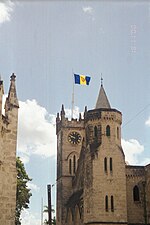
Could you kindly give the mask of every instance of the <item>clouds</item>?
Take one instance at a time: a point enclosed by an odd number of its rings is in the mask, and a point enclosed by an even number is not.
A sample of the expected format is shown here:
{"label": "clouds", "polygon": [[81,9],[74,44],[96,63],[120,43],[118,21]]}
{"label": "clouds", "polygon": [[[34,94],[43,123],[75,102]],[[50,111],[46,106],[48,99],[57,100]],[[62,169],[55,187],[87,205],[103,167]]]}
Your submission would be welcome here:
{"label": "clouds", "polygon": [[88,14],[93,15],[94,11],[92,7],[88,6],[82,8],[84,13]]}
{"label": "clouds", "polygon": [[140,144],[137,140],[133,139],[131,139],[127,141],[123,139],[122,140],[122,144],[123,150],[125,154],[125,159],[128,163],[132,165],[139,164],[138,156],[139,156],[143,153],[144,149],[144,146]]}
{"label": "clouds", "polygon": [[36,191],[38,192],[40,189],[36,184],[29,182],[27,184],[28,188],[32,190],[33,191],[31,192]]}
{"label": "clouds", "polygon": [[[24,163],[28,163],[31,155],[38,155],[38,156],[47,158],[48,157],[55,156],[56,154],[57,149],[56,142],[57,137],[56,136],[56,122],[55,124],[56,115],[49,114],[45,108],[39,105],[36,101],[37,100],[26,100],[25,102],[19,101],[19,106],[20,106],[19,110],[18,127],[18,131],[17,150],[18,154],[21,158]],[[75,106],[74,112],[74,116],[75,118],[79,117],[79,108]],[[71,118],[71,110],[69,109],[65,109],[66,117]]]}
{"label": "clouds", "polygon": [[23,225],[34,225],[32,224],[37,225],[41,224],[41,220],[39,218],[38,220],[40,212],[35,214],[30,212],[30,211],[25,209],[25,211],[24,209],[21,215],[21,220],[22,218],[21,223]]}
{"label": "clouds", "polygon": [[90,6],[85,6],[83,7],[82,8],[83,12],[87,15],[91,17],[92,21],[96,20],[95,19],[94,14],[94,9]]}
{"label": "clouds", "polygon": [[147,125],[149,128],[150,126],[150,117],[146,120],[145,125]]}
{"label": "clouds", "polygon": [[1,24],[7,21],[10,21],[11,17],[11,13],[13,12],[14,7],[14,3],[12,1],[8,0],[7,2],[7,0],[4,2],[0,2],[0,24]]}
{"label": "clouds", "polygon": [[38,155],[42,157],[48,157],[52,156],[56,154],[56,145],[55,124],[55,115],[51,115],[47,112],[45,108],[37,104],[36,100],[28,100],[24,102],[20,101],[19,103],[20,107],[19,112],[18,129],[18,133],[17,150],[20,156],[24,163],[28,163],[30,155]]}

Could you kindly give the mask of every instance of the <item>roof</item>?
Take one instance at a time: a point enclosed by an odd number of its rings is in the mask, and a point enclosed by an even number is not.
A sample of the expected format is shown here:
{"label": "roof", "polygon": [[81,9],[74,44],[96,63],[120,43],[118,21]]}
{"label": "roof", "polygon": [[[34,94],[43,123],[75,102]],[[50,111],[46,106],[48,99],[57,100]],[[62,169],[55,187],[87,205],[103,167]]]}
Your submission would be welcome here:
{"label": "roof", "polygon": [[96,104],[95,109],[102,108],[106,109],[110,109],[111,107],[109,102],[105,91],[102,84],[101,85],[98,97]]}

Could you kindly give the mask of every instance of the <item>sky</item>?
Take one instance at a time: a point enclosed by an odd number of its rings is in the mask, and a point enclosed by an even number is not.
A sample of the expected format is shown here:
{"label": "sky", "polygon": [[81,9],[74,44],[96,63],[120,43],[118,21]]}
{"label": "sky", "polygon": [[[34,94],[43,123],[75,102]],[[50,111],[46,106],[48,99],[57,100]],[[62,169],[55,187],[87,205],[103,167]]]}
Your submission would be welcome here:
{"label": "sky", "polygon": [[0,1],[0,71],[1,77],[4,82],[5,98],[8,92],[10,81],[10,77],[13,72],[17,75],[16,80],[17,94],[20,106],[19,111],[17,151],[17,155],[20,156],[25,165],[26,170],[29,176],[33,179],[28,185],[31,189],[32,195],[29,208],[22,213],[22,225],[41,225],[41,209],[43,200],[43,205],[47,205],[47,184],[54,184],[52,191],[52,203],[55,208],[56,186],[56,141],[55,120],[57,112],[60,112],[62,103],[64,104],[67,116],[70,118],[73,87],[73,73],[89,75],[91,79],[89,86],[74,85],[75,105],[75,110],[74,117],[77,117],[79,113],[84,111],[85,105],[89,109],[94,109],[100,88],[101,77],[101,73],[103,78],[103,85],[112,108],[117,109],[122,112],[123,119],[122,126],[122,146],[125,153],[126,160],[129,164],[138,165],[145,165],[150,163],[150,156],[149,152],[150,146],[150,69],[150,47],[149,43],[150,37],[150,2],[137,0],[130,1],[126,0],[90,1],[68,1],[36,0],[32,1],[28,0],[16,1]]}

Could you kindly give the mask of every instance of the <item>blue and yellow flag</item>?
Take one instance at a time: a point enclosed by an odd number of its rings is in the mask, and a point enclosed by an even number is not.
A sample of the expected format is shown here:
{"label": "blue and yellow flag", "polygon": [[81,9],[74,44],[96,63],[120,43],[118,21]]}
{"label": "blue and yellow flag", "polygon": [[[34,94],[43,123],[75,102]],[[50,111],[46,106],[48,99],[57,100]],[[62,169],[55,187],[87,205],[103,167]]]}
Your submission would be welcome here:
{"label": "blue and yellow flag", "polygon": [[88,85],[89,85],[89,84],[91,77],[83,75],[74,74],[75,84]]}

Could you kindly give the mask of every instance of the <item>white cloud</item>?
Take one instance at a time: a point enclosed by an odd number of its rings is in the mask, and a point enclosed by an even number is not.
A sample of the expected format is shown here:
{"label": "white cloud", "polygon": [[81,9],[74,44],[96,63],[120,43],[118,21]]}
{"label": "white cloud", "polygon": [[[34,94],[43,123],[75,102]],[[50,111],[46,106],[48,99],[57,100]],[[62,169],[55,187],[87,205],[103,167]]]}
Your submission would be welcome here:
{"label": "white cloud", "polygon": [[21,215],[21,224],[24,225],[40,225],[41,224],[41,220],[39,218],[38,220],[40,212],[35,214],[32,213],[25,209],[25,211],[24,209]]}
{"label": "white cloud", "polygon": [[146,120],[145,125],[149,126],[150,128],[150,116],[147,121]]}
{"label": "white cloud", "polygon": [[37,191],[37,193],[40,189],[36,184],[29,182],[27,184],[28,188],[29,188],[33,191]]}
{"label": "white cloud", "polygon": [[55,115],[49,115],[45,108],[39,105],[38,104],[35,100],[28,100],[25,102],[20,101],[19,104],[20,108],[19,109],[18,130],[18,139],[17,150],[20,156],[24,163],[28,163],[30,155],[34,154],[39,155],[43,157],[48,157],[52,156],[56,154],[56,145],[55,124]]}
{"label": "white cloud", "polygon": [[134,164],[139,164],[138,157],[138,156],[142,154],[144,150],[144,146],[140,144],[137,140],[133,139],[131,139],[127,141],[123,139],[122,140],[122,144],[123,150],[125,154],[125,159],[129,164],[136,165]]}
{"label": "white cloud", "polygon": [[94,11],[92,7],[88,6],[82,8],[84,13],[86,13],[92,15],[93,15]]}
{"label": "white cloud", "polygon": [[13,12],[14,7],[14,3],[12,1],[8,0],[7,2],[7,0],[3,2],[0,2],[0,24],[6,22],[6,21],[10,21],[11,17],[11,13]]}
{"label": "white cloud", "polygon": [[[79,107],[75,106],[73,112],[73,118],[79,118],[79,112],[80,114]],[[70,121],[72,114],[72,110],[70,109],[65,109],[65,115]],[[83,113],[82,112],[82,114],[83,114]]]}
{"label": "white cloud", "polygon": [[84,6],[86,7],[82,7],[82,9],[85,14],[89,15],[93,22],[95,20],[94,13],[94,9],[90,6]]}

